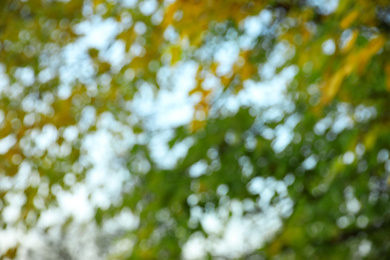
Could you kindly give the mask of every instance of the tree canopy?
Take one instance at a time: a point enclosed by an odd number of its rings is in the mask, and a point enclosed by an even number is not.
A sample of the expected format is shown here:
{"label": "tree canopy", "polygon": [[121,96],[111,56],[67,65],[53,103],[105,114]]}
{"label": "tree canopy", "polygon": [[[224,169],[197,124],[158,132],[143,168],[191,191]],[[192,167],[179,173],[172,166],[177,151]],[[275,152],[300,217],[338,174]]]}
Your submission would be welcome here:
{"label": "tree canopy", "polygon": [[[390,203],[389,199],[390,171],[390,94],[390,4],[383,0],[370,1],[274,0],[209,0],[2,0],[0,7],[0,259],[181,259],[385,259],[390,257]],[[29,246],[31,239],[41,241],[40,245]],[[45,245],[52,250],[39,252]]]}

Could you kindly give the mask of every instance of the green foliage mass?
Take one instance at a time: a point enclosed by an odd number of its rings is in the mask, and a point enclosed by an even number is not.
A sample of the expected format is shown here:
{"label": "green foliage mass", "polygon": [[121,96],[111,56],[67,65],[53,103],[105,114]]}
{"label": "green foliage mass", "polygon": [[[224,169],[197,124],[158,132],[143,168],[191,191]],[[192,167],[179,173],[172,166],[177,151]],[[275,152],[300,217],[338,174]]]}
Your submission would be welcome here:
{"label": "green foliage mass", "polygon": [[[92,202],[101,187],[95,186],[86,192],[95,216],[87,220],[98,231],[123,212],[131,212],[130,228],[121,230],[107,243],[117,249],[100,252],[106,259],[181,259],[191,238],[202,237],[205,244],[201,259],[390,259],[389,149],[390,145],[389,105],[390,77],[389,55],[390,7],[387,1],[282,1],[213,0],[209,1],[181,0],[172,1],[70,0],[2,0],[0,7],[0,229],[26,232],[38,228],[45,212],[60,205],[60,196],[90,182],[96,168],[88,150],[89,138],[102,132],[111,137],[107,142],[114,155],[105,170],[111,178],[124,173],[107,205]],[[194,75],[188,74],[186,81],[194,83],[180,102],[192,104],[193,116],[189,123],[168,127],[167,153],[162,158],[157,155],[165,152],[152,141],[164,134],[155,121],[170,121],[164,113],[157,118],[143,113],[145,99],[153,99],[177,85],[175,75],[189,63],[196,67]],[[235,247],[215,250],[232,220],[251,221],[248,235],[258,232],[262,242],[252,243],[236,254]],[[242,101],[242,93],[248,93],[250,86],[260,89],[274,87],[281,102],[262,104],[273,96],[249,102]],[[22,258],[23,242],[0,251],[1,259]],[[237,52],[227,70],[223,68],[228,62],[216,54],[230,43]],[[105,43],[87,33],[102,24],[114,24],[105,34]],[[67,220],[55,226],[42,226],[45,232],[60,226],[64,233],[76,220],[64,213]],[[216,216],[220,224],[204,224],[207,216]],[[16,207],[17,214],[10,213]]]}

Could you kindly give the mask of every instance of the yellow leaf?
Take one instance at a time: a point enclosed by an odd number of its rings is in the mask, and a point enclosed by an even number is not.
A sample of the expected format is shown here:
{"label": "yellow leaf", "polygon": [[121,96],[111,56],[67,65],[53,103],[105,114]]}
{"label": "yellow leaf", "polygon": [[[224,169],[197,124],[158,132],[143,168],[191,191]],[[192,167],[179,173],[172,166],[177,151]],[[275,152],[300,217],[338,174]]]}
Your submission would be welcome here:
{"label": "yellow leaf", "polygon": [[218,64],[214,62],[210,65],[210,69],[215,75],[216,73],[216,71],[218,67]]}
{"label": "yellow leaf", "polygon": [[344,53],[348,52],[353,46],[354,45],[359,34],[358,30],[353,30],[352,33],[351,37],[345,44],[341,49],[341,52]]}
{"label": "yellow leaf", "polygon": [[359,14],[359,11],[357,10],[353,10],[340,22],[340,26],[342,29],[346,29],[347,28],[355,21]]}
{"label": "yellow leaf", "polygon": [[88,51],[89,55],[92,59],[97,58],[98,54],[99,54],[99,50],[95,48],[92,48],[88,49]]}
{"label": "yellow leaf", "polygon": [[274,256],[278,254],[280,251],[283,245],[281,241],[279,240],[281,239],[277,239],[275,240],[269,245],[268,249],[268,253],[270,256]]}
{"label": "yellow leaf", "polygon": [[195,132],[203,128],[204,128],[205,124],[205,122],[203,121],[197,120],[193,120],[191,123],[191,124],[190,128],[192,132]]}
{"label": "yellow leaf", "polygon": [[173,2],[165,9],[163,25],[163,28],[165,28],[172,24],[174,19],[173,20],[174,15],[177,10],[177,2]]}
{"label": "yellow leaf", "polygon": [[110,70],[111,66],[110,64],[111,63],[104,62],[100,63],[100,64],[98,68],[99,73],[104,73]]}
{"label": "yellow leaf", "polygon": [[18,247],[13,247],[15,248],[11,248],[7,250],[3,256],[9,259],[14,259],[16,256],[16,252],[17,254]]}
{"label": "yellow leaf", "polygon": [[381,35],[379,35],[379,36],[371,40],[366,49],[367,49],[371,56],[375,54],[382,48],[385,43],[385,37],[384,37]]}
{"label": "yellow leaf", "polygon": [[193,89],[189,92],[189,96],[194,95],[192,94],[196,94],[195,93],[200,91],[200,89],[201,88],[197,87]]}
{"label": "yellow leaf", "polygon": [[233,79],[234,78],[229,75],[224,75],[226,76],[223,76],[219,79],[221,79],[221,82],[224,87],[228,87],[232,81]]}
{"label": "yellow leaf", "polygon": [[355,70],[357,62],[359,61],[359,56],[354,53],[350,54],[352,55],[349,55],[345,62],[344,67],[343,65],[342,70],[345,74],[347,76],[353,72],[353,70]]}
{"label": "yellow leaf", "polygon": [[345,77],[346,76],[345,71],[344,69],[339,69],[326,84],[324,88],[324,93],[322,102],[326,104],[328,103],[334,98],[338,91],[341,85],[341,84]]}
{"label": "yellow leaf", "polygon": [[248,79],[249,78],[254,74],[255,74],[256,70],[256,69],[253,65],[248,63],[249,62],[246,62],[241,69],[241,79],[244,80]]}
{"label": "yellow leaf", "polygon": [[243,85],[242,84],[238,84],[240,85],[235,86],[234,91],[235,94],[237,94],[243,89]]}
{"label": "yellow leaf", "polygon": [[361,74],[365,71],[366,66],[371,58],[382,48],[385,43],[385,38],[382,36],[378,36],[370,41],[368,45],[363,49],[360,52],[358,56],[359,56],[358,73]]}
{"label": "yellow leaf", "polygon": [[170,51],[171,53],[171,64],[174,64],[180,60],[181,56],[181,50],[180,46],[176,46],[172,47]]}
{"label": "yellow leaf", "polygon": [[367,150],[372,150],[370,149],[374,146],[377,139],[379,130],[378,126],[377,126],[372,129],[372,130],[367,133],[364,139],[364,142],[363,142]]}

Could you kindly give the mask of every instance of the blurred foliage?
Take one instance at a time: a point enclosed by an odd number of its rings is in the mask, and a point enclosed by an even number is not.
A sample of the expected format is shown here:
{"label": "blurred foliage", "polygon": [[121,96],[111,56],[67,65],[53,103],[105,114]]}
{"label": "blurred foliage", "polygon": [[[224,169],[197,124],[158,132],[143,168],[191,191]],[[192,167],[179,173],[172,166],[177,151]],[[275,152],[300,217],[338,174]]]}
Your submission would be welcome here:
{"label": "blurred foliage", "polygon": [[[265,216],[270,207],[275,207],[283,224],[271,234],[263,235],[265,241],[239,255],[219,255],[208,245],[204,258],[281,259],[390,259],[390,204],[389,199],[390,95],[390,43],[390,5],[384,0],[307,1],[187,0],[166,1],[78,0],[2,0],[0,6],[0,229],[27,230],[36,228],[44,212],[57,206],[59,195],[87,182],[94,164],[87,159],[88,152],[85,143],[89,136],[104,128],[124,147],[127,133],[133,138],[132,145],[116,154],[111,169],[113,177],[117,164],[127,168],[128,182],[120,185],[119,195],[106,206],[93,205],[95,225],[99,228],[125,211],[130,211],[134,227],[116,234],[112,242],[131,241],[119,250],[104,252],[106,259],[179,259],[187,241],[197,233],[211,240],[223,236],[209,231],[198,215],[217,214],[224,226],[234,214],[233,204],[243,205],[241,217]],[[193,99],[193,118],[188,125],[176,127],[168,143],[170,150],[184,143],[188,149],[173,167],[163,167],[153,157],[153,145],[149,142],[156,134],[147,119],[137,114],[133,108],[146,85],[151,91],[147,95],[154,97],[175,84],[174,79],[160,80],[165,72],[178,69],[187,62],[193,62],[198,66],[194,78],[187,78],[196,85],[187,93],[188,102]],[[293,76],[282,95],[285,101],[275,106],[262,106],[258,104],[242,104],[236,109],[229,109],[228,103],[246,90],[250,83],[271,84],[271,79]],[[82,41],[97,21],[115,23],[115,29],[102,46],[94,38],[89,45]],[[234,43],[238,51],[230,68],[224,70],[225,62],[215,54],[227,43]],[[257,180],[266,180],[276,187],[266,206],[264,192],[250,189]],[[22,258],[18,244],[5,250],[1,259]],[[262,29],[249,34],[251,24],[252,19]],[[65,231],[73,219],[69,216],[62,227]],[[90,199],[99,187],[87,194]],[[123,50],[115,56],[115,49]]]}

